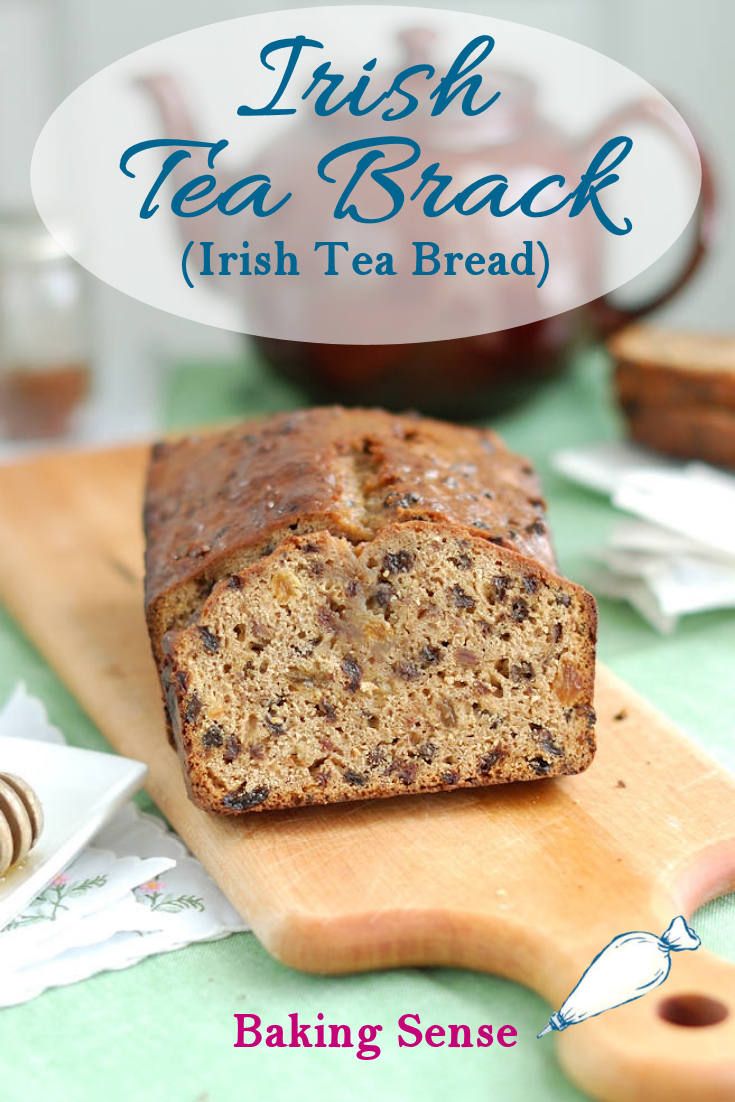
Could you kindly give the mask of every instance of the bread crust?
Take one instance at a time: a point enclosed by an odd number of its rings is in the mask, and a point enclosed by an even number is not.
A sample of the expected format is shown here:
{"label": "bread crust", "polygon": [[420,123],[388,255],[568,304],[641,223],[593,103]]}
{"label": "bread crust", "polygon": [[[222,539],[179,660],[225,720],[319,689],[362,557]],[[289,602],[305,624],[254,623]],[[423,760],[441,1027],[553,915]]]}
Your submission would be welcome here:
{"label": "bread crust", "polygon": [[147,477],[144,525],[146,540],[145,606],[155,657],[160,662],[162,634],[188,619],[217,579],[253,562],[294,532],[328,530],[355,543],[370,539],[383,525],[417,519],[458,524],[495,543],[555,567],[555,559],[545,519],[545,504],[535,472],[525,459],[510,452],[491,430],[461,427],[409,414],[396,417],[383,411],[324,407],[283,414],[237,426],[224,432],[159,443],[152,450]]}
{"label": "bread crust", "polygon": [[[227,814],[466,787],[578,772],[588,766],[594,753],[594,680],[596,609],[592,596],[557,574],[538,484],[527,461],[509,452],[494,434],[418,418],[332,408],[291,415],[153,449],[146,507],[147,613],[169,721],[191,798],[204,809]],[[306,658],[299,630],[315,617],[319,643]],[[417,727],[409,740],[385,731],[405,731]],[[263,652],[261,676],[252,659]]]}
{"label": "bread crust", "polygon": [[646,326],[634,326],[615,337],[608,345],[615,361],[614,387],[631,436],[638,442],[659,452],[681,458],[696,459],[722,466],[735,467],[735,339],[718,335],[669,332]]}

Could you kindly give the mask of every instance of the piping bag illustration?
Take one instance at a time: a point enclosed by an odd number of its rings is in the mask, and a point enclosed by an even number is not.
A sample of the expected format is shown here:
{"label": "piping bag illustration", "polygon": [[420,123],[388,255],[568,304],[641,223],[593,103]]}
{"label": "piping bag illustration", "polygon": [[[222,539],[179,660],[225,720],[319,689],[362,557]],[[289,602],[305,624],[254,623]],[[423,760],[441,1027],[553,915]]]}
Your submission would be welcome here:
{"label": "piping bag illustration", "polygon": [[696,950],[701,944],[700,939],[688,925],[683,916],[677,916],[660,937],[646,932],[635,931],[622,934],[613,939],[593,960],[559,1010],[551,1016],[545,1028],[538,1034],[539,1038],[552,1031],[560,1031],[619,1006],[639,998],[661,985],[667,979],[671,966],[671,953],[687,950]]}

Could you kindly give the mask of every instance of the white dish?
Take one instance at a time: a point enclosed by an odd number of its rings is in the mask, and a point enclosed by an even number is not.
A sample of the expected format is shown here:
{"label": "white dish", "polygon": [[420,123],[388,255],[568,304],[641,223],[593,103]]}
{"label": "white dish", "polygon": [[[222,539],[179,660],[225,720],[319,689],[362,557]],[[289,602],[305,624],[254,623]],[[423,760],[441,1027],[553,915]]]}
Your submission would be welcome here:
{"label": "white dish", "polygon": [[0,741],[0,771],[18,774],[34,788],[43,806],[45,825],[40,839],[25,861],[10,870],[0,881],[0,931],[21,912],[75,856],[118,809],[141,787],[147,771],[143,763],[115,755],[22,738],[2,737]]}

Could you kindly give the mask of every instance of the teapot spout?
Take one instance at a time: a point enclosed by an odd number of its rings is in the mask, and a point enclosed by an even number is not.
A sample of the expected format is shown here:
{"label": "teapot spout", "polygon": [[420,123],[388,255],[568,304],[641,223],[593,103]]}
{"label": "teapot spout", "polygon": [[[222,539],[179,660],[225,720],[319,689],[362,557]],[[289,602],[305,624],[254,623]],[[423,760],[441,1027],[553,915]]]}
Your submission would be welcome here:
{"label": "teapot spout", "polygon": [[167,138],[176,139],[196,140],[198,136],[198,128],[193,118],[178,80],[171,73],[161,72],[142,75],[136,81],[136,85],[154,105],[161,121]]}
{"label": "teapot spout", "polygon": [[[154,105],[163,128],[163,137],[174,141],[189,142],[199,141],[199,128],[192,115],[179,82],[171,73],[159,72],[142,75],[136,79],[135,85]],[[209,174],[213,169],[207,161],[207,153],[205,148],[190,147],[186,158],[168,176],[165,187],[172,195],[192,177]],[[219,229],[215,212],[211,210],[198,216],[197,223],[202,236],[215,240]],[[176,218],[177,232],[182,246],[188,244],[189,232],[187,220]],[[222,188],[232,181],[228,178],[221,181]]]}

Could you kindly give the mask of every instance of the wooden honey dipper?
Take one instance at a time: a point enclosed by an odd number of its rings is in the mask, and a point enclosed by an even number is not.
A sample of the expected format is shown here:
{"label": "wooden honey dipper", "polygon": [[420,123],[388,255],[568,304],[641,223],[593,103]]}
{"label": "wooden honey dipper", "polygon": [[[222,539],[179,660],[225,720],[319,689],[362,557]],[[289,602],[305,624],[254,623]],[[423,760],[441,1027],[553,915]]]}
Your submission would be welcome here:
{"label": "wooden honey dipper", "polygon": [[13,866],[24,859],[35,845],[43,831],[43,811],[39,800],[33,788],[16,775],[8,773],[0,773],[0,876],[2,876]]}

